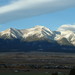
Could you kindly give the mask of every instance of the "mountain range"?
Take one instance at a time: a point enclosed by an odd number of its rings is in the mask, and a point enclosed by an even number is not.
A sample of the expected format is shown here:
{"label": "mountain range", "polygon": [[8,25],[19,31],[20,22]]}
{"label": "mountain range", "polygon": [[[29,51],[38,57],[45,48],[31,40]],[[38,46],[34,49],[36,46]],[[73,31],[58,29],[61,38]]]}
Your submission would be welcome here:
{"label": "mountain range", "polygon": [[29,29],[23,29],[19,30],[21,29],[10,28],[4,31],[0,32],[0,51],[3,52],[15,52],[13,51],[18,52],[18,51],[23,52],[23,51],[25,52],[36,51],[51,52],[75,52],[75,32],[70,29],[63,29],[63,26],[59,27],[60,28],[56,31],[52,31],[48,28],[43,26],[38,25],[34,27]]}

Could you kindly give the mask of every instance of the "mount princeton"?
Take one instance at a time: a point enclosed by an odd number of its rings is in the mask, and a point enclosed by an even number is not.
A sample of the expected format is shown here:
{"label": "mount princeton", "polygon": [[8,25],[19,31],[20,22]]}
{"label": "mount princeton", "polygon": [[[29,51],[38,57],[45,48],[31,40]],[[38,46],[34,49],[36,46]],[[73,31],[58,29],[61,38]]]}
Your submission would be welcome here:
{"label": "mount princeton", "polygon": [[71,26],[67,25],[63,25],[60,27],[59,27],[57,31],[51,31],[50,29],[43,26],[39,26],[39,25],[32,28],[28,29],[23,29],[21,30],[13,28],[10,28],[4,31],[0,32],[0,52],[26,52],[35,51],[50,52],[75,52],[75,30],[74,32],[75,28],[70,25]]}

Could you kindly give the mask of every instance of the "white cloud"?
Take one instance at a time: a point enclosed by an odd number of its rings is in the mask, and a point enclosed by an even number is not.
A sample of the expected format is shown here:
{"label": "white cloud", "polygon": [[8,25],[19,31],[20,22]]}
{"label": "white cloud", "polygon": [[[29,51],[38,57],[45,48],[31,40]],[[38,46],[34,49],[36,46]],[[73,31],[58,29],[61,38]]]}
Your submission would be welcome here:
{"label": "white cloud", "polygon": [[15,20],[19,19],[26,18],[38,15],[49,13],[61,10],[68,8],[74,7],[75,5],[75,0],[18,0],[14,1],[7,5],[0,7],[0,23],[3,23]]}
{"label": "white cloud", "polygon": [[68,31],[67,30],[75,32],[75,25],[71,25],[67,24],[69,25],[63,25],[60,27],[59,27],[57,31],[62,31],[60,32],[64,31]]}

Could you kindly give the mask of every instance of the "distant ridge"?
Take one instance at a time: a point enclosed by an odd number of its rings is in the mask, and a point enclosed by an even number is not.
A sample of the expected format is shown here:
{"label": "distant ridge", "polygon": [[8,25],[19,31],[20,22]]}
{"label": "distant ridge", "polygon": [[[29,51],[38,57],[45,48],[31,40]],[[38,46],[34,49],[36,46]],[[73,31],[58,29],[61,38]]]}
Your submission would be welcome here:
{"label": "distant ridge", "polygon": [[65,50],[70,51],[68,50],[74,51],[75,47],[75,32],[71,31],[72,30],[61,31],[61,29],[60,29],[57,31],[52,31],[48,28],[43,26],[38,25],[34,27],[29,29],[23,29],[21,30],[13,28],[10,28],[4,31],[0,32],[0,50],[3,51],[30,51],[34,50],[37,51],[35,50],[40,51],[67,51]]}

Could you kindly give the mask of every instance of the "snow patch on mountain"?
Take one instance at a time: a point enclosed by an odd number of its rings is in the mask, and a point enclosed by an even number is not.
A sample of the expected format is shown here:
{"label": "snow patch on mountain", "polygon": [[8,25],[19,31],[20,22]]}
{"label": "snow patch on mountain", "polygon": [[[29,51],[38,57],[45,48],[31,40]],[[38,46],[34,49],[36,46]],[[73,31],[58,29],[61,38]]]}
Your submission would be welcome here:
{"label": "snow patch on mountain", "polygon": [[14,28],[10,28],[6,30],[1,32],[1,36],[4,36],[5,34],[6,37],[11,39],[11,37],[14,38],[20,38],[22,36],[22,32],[21,34],[20,30]]}
{"label": "snow patch on mountain", "polygon": [[[43,26],[38,25],[34,27],[29,29],[23,29],[21,30],[13,28],[10,28],[4,31],[0,32],[0,38],[4,38],[8,39],[9,37],[9,39],[13,38],[14,40],[14,38],[18,39],[22,39],[23,40],[24,38],[24,41],[34,41],[43,40],[52,41],[50,42],[54,41],[52,42],[56,41],[61,44],[64,45],[68,44],[67,45],[73,44],[71,45],[75,45],[75,26],[74,25],[72,26],[73,25],[67,26],[69,25],[64,25],[57,29],[59,30],[55,31],[51,31],[50,29]],[[73,31],[72,29],[73,27]]]}
{"label": "snow patch on mountain", "polygon": [[[50,29],[46,28],[47,27],[37,25],[37,26],[34,27],[29,29],[23,30],[22,31],[23,35],[24,33],[23,38],[26,38],[31,37],[36,38],[37,40],[37,38],[41,39],[40,38],[44,39],[42,38],[51,39],[52,39],[53,33]],[[35,37],[33,37],[33,36],[34,36]]]}
{"label": "snow patch on mountain", "polygon": [[58,31],[62,34],[58,35],[57,35],[56,39],[57,37],[57,39],[62,38],[62,37],[67,39],[71,44],[75,45],[75,25],[61,25],[63,26],[59,27],[57,31]]}

